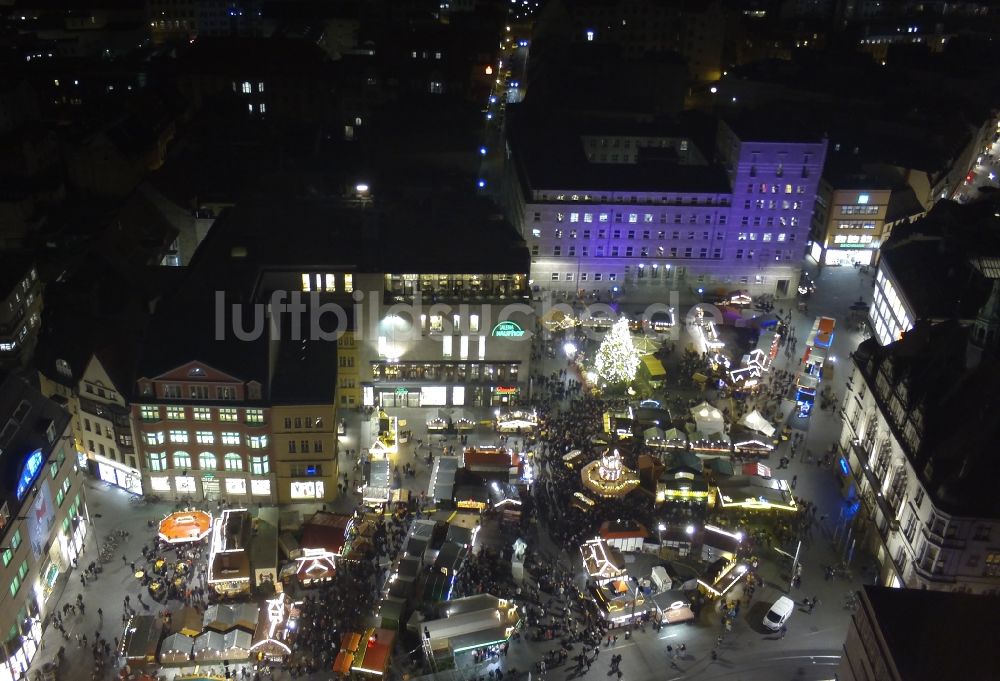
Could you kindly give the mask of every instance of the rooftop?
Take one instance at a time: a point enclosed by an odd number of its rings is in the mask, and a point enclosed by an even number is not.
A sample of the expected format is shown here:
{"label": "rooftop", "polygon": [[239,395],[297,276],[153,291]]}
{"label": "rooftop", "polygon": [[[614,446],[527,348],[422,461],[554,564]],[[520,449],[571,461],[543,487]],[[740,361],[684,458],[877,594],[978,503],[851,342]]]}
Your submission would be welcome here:
{"label": "rooftop", "polygon": [[[21,505],[30,499],[30,488],[22,490],[21,499],[17,494],[17,488],[29,456],[36,450],[40,449],[45,457],[60,445],[60,439],[70,419],[69,413],[18,376],[8,375],[0,385],[0,423],[4,424],[0,434],[0,504],[8,503],[11,516],[17,515]],[[51,424],[55,440],[50,440],[46,433]]]}
{"label": "rooftop", "polygon": [[[974,595],[941,591],[864,586],[864,597],[870,605],[873,623],[881,633],[900,678],[906,681],[937,681],[941,679],[993,679],[1000,664],[1000,648],[995,643],[995,602],[989,598]],[[941,655],[944,650],[975,650],[975,654]],[[936,626],[932,623],[947,623],[947,626]]]}
{"label": "rooftop", "polygon": [[[943,200],[938,202],[926,216],[911,223],[898,225],[892,232],[889,240],[881,247],[882,267],[890,271],[904,299],[910,304],[916,319],[973,318],[986,300],[990,291],[990,281],[976,273],[969,256],[1000,255],[1000,219],[996,215],[996,208],[986,203],[963,205]],[[934,278],[925,276],[930,270],[938,274]]]}
{"label": "rooftop", "polygon": [[726,172],[717,165],[682,165],[641,155],[638,163],[592,163],[587,159],[581,139],[581,135],[626,135],[701,138],[700,130],[686,129],[667,119],[660,120],[661,132],[656,133],[656,125],[616,122],[596,125],[593,121],[559,119],[558,125],[552,117],[544,118],[538,113],[514,106],[508,106],[509,139],[514,151],[522,180],[529,190],[545,190],[624,191],[728,193],[730,188]]}
{"label": "rooftop", "polygon": [[987,354],[976,368],[966,368],[966,353],[968,329],[955,320],[935,324],[919,323],[900,340],[882,347],[873,339],[863,342],[855,354],[855,361],[871,386],[883,365],[887,368],[890,384],[902,386],[906,396],[903,407],[906,413],[922,412],[924,432],[917,451],[907,452],[916,473],[937,508],[952,514],[979,517],[1000,518],[1000,501],[991,488],[1000,471],[1000,460],[993,456],[994,444],[1000,436],[1000,422],[987,416],[1000,411],[1000,399],[992,388],[1000,379],[1000,360]]}

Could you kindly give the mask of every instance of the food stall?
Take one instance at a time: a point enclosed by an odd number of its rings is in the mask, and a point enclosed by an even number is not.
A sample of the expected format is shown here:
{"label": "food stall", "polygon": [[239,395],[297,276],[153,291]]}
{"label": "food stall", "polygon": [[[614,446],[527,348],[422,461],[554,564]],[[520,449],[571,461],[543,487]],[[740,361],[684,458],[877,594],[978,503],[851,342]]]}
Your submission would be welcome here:
{"label": "food stall", "polygon": [[163,625],[160,617],[151,615],[132,615],[127,622],[119,646],[119,655],[131,668],[140,668],[148,664],[156,663]]}
{"label": "food stall", "polygon": [[366,633],[364,645],[359,646],[358,650],[354,653],[351,671],[358,674],[379,677],[385,677],[388,673],[394,644],[396,636],[395,632],[387,629],[369,629]]}

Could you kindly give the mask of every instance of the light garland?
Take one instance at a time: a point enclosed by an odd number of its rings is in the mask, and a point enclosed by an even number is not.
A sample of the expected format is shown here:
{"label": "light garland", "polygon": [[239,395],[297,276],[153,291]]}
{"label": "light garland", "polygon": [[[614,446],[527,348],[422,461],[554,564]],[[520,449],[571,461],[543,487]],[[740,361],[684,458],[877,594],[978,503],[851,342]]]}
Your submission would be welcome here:
{"label": "light garland", "polygon": [[629,383],[634,380],[640,363],[640,356],[633,343],[626,318],[620,318],[605,336],[598,351],[594,367],[597,374],[602,380],[609,384],[620,384]]}

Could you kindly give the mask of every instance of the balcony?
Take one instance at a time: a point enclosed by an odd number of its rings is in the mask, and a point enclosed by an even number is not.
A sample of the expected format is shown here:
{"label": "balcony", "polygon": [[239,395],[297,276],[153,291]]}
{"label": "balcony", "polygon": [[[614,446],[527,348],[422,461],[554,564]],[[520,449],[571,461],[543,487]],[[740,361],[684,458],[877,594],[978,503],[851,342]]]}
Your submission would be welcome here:
{"label": "balcony", "polygon": [[941,548],[956,549],[963,550],[966,546],[966,541],[958,539],[946,537],[936,533],[924,524],[921,524],[921,532],[924,538],[930,543]]}
{"label": "balcony", "polygon": [[914,571],[918,576],[926,581],[941,583],[954,583],[957,581],[955,577],[950,575],[944,575],[942,567],[934,567],[930,561],[925,560],[923,561],[914,561],[913,564]]}
{"label": "balcony", "polygon": [[[857,444],[852,441],[852,447],[855,455],[860,463],[862,476],[867,480],[872,496],[883,517],[889,522],[882,539],[887,539],[889,531],[899,531],[899,523],[894,510],[887,499],[880,492],[882,482],[868,465],[864,463],[868,454]],[[883,530],[879,528],[882,535]],[[854,477],[858,477],[857,472]]]}

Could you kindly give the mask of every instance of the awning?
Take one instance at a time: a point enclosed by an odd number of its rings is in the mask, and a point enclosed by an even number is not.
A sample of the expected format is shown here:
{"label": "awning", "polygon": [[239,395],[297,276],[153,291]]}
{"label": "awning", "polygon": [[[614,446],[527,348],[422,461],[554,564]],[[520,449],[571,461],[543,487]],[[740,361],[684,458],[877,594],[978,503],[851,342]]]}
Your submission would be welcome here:
{"label": "awning", "polygon": [[772,437],[775,432],[775,427],[762,416],[759,411],[753,410],[742,419],[739,423],[750,429],[763,434],[768,437]]}

